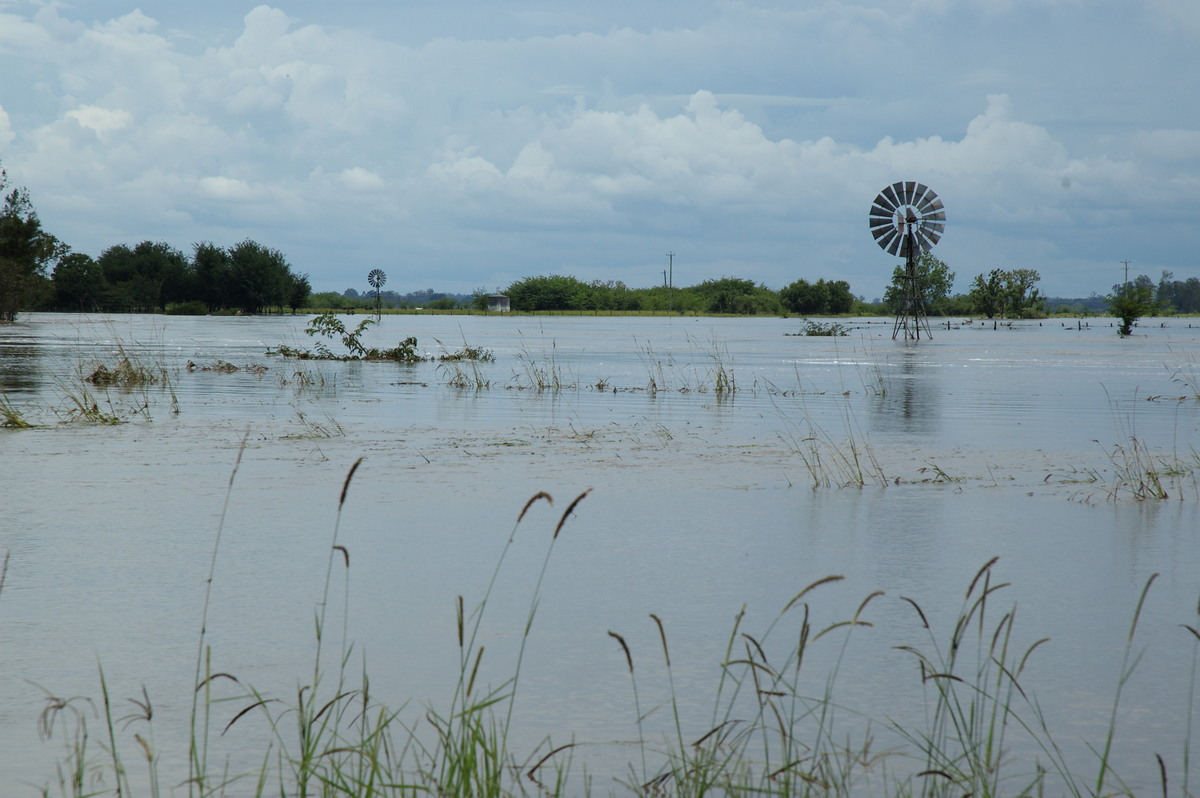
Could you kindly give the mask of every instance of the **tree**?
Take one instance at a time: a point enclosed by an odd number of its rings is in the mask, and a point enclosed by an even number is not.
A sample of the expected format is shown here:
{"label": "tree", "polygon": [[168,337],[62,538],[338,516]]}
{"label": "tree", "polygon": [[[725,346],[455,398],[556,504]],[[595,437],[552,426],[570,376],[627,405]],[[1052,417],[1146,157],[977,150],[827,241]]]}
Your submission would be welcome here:
{"label": "tree", "polygon": [[814,284],[810,284],[802,278],[781,289],[779,293],[781,301],[785,308],[791,312],[806,315],[812,314],[833,315],[849,313],[853,306],[854,298],[846,281],[827,281],[820,279]]}
{"label": "tree", "polygon": [[704,312],[718,314],[747,315],[774,314],[783,310],[777,293],[750,280],[739,278],[726,277],[714,280],[708,280],[691,289],[701,297],[703,302],[702,308]]}
{"label": "tree", "polygon": [[[25,188],[13,188],[5,197],[0,213],[0,321],[13,321],[18,311],[31,305],[47,285],[46,272],[47,265],[65,255],[69,249],[43,229]],[[0,167],[0,193],[8,188],[7,173]]]}
{"label": "tree", "polygon": [[471,299],[471,306],[474,310],[481,311],[486,311],[489,306],[489,294],[486,289],[482,287],[478,287],[472,292]]}
{"label": "tree", "polygon": [[[939,315],[939,308],[950,295],[955,276],[944,262],[927,252],[921,254],[916,260],[915,267],[916,281],[915,290],[927,313],[931,315]],[[883,299],[886,306],[894,313],[902,309],[905,297],[906,265],[901,263],[895,267],[891,283],[885,290]]]}
{"label": "tree", "polygon": [[1113,293],[1107,296],[1109,314],[1122,320],[1118,332],[1119,336],[1128,336],[1132,334],[1132,327],[1139,318],[1152,314],[1158,310],[1158,305],[1155,299],[1155,285],[1146,275],[1140,275],[1132,282],[1113,286]]}
{"label": "tree", "polygon": [[1033,313],[1043,311],[1044,299],[1035,287],[1040,280],[1040,274],[1034,269],[1016,269],[1004,272],[1005,294],[1008,318],[1021,318]]}
{"label": "tree", "polygon": [[102,309],[107,286],[102,267],[90,256],[80,253],[70,253],[63,256],[55,267],[51,278],[55,293],[55,304],[58,308],[79,311],[93,311]]}
{"label": "tree", "polygon": [[254,241],[248,239],[238,244],[229,251],[232,303],[250,313],[256,313],[269,308],[283,309],[293,288],[293,276],[285,258],[279,251],[270,249]]}
{"label": "tree", "polygon": [[527,277],[510,285],[504,293],[509,295],[512,310],[525,311],[577,310],[587,308],[586,299],[589,293],[588,285],[571,276],[550,275],[538,277]]}
{"label": "tree", "polygon": [[232,263],[228,251],[209,242],[201,242],[193,246],[192,269],[195,276],[197,288],[197,298],[205,303],[210,312],[228,308],[232,305],[233,286]]}
{"label": "tree", "polygon": [[300,308],[305,307],[312,293],[311,283],[307,274],[301,275],[292,275],[292,283],[288,295],[287,304],[294,315]]}
{"label": "tree", "polygon": [[992,269],[986,277],[981,274],[976,276],[968,293],[968,298],[975,312],[984,314],[987,318],[991,319],[1003,314],[1005,301],[1003,272],[998,269]]}
{"label": "tree", "polygon": [[108,286],[104,301],[105,308],[112,311],[151,312],[162,310],[169,303],[187,301],[194,298],[194,277],[191,265],[180,251],[164,242],[143,241],[131,249],[126,245],[116,245],[104,251],[97,260]]}
{"label": "tree", "polygon": [[1173,280],[1173,273],[1164,269],[1156,291],[1156,299],[1161,313],[1169,310],[1179,313],[1195,313],[1200,312],[1200,279],[1191,277],[1184,281]]}
{"label": "tree", "polygon": [[997,316],[1012,318],[1018,318],[1041,310],[1045,300],[1034,287],[1041,279],[1037,270],[1027,269],[1005,270],[993,269],[986,277],[982,274],[975,277],[968,295],[968,299],[974,312],[981,313],[990,318]]}

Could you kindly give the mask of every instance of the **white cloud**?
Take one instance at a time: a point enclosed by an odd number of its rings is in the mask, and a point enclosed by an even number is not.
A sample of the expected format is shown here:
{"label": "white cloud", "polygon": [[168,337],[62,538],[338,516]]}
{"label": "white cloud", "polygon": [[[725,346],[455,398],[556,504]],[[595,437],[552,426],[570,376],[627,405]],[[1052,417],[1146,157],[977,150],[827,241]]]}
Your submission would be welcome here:
{"label": "white cloud", "polygon": [[221,176],[210,176],[201,178],[198,185],[200,190],[206,197],[222,202],[234,202],[243,203],[256,201],[267,198],[267,192],[253,187],[245,181],[240,179]]}
{"label": "white cloud", "polygon": [[342,183],[345,187],[357,192],[373,192],[381,190],[385,187],[385,181],[377,173],[359,166],[343,169],[339,176]]}
{"label": "white cloud", "polygon": [[64,114],[67,118],[75,120],[80,126],[92,131],[101,142],[107,142],[111,140],[111,134],[129,127],[133,121],[133,116],[127,111],[120,109],[108,109],[93,105],[85,105]]}
{"label": "white cloud", "polygon": [[[944,250],[968,272],[981,253],[1000,259],[1037,238],[1040,252],[1078,260],[1104,248],[1154,247],[1180,276],[1200,241],[1180,233],[1182,210],[1199,202],[1200,113],[1187,99],[1200,89],[1194,44],[1184,32],[1163,35],[1163,26],[1192,14],[1181,0],[1114,6],[1115,23],[1072,2],[943,3],[931,0],[919,9],[880,2],[761,8],[742,3],[618,11],[570,0],[552,15],[521,15],[503,2],[481,8],[479,25],[437,6],[408,26],[353,22],[354,8],[297,0],[283,9],[260,5],[239,19],[198,5],[147,1],[136,11],[92,19],[64,8],[0,16],[0,69],[6,78],[0,137],[10,177],[29,187],[48,228],[81,251],[93,252],[115,241],[268,239],[319,284],[340,283],[334,265],[391,254],[422,265],[421,284],[493,284],[493,275],[570,266],[590,280],[693,245],[691,270],[700,280],[736,267],[769,284],[789,283],[798,267],[869,276],[878,257],[861,217],[878,189],[898,179],[918,179],[936,188],[951,208]],[[400,19],[394,7],[363,0],[364,19]],[[314,231],[343,230],[344,241]],[[486,260],[488,272],[464,271]]]}

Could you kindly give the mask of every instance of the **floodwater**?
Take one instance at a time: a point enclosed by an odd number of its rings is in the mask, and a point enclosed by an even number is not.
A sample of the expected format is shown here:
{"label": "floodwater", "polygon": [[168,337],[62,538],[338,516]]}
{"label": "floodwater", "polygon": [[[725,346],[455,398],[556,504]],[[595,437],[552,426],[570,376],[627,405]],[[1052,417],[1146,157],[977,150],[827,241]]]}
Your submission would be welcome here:
{"label": "floodwater", "polygon": [[[844,652],[834,641],[813,662],[812,690],[819,694],[833,671],[842,734],[885,734],[889,719],[920,722],[922,687],[916,660],[895,646],[933,647],[910,601],[920,604],[943,650],[973,576],[994,556],[995,620],[1015,604],[1018,643],[1050,637],[1031,657],[1022,682],[1042,706],[1055,739],[1080,771],[1095,773],[1090,745],[1102,748],[1137,600],[1154,573],[1132,646],[1144,655],[1121,695],[1114,766],[1136,792],[1157,788],[1159,753],[1175,786],[1182,782],[1186,732],[1200,715],[1189,703],[1192,677],[1199,582],[1200,328],[1180,319],[1145,320],[1131,339],[1119,339],[1108,319],[935,326],[933,340],[892,341],[890,321],[851,321],[845,337],[804,337],[801,319],[389,316],[363,336],[368,345],[391,346],[411,334],[432,357],[469,344],[494,351],[494,362],[410,365],[289,360],[267,353],[279,345],[310,348],[305,317],[205,318],[34,314],[0,330],[0,381],[6,405],[34,427],[0,430],[0,551],[10,558],[0,600],[0,793],[16,796],[52,782],[63,733],[41,742],[37,724],[46,694],[100,698],[100,669],[121,718],[147,693],[154,705],[153,742],[165,773],[185,773],[184,744],[208,574],[216,553],[206,636],[214,668],[288,701],[314,668],[313,618],[323,597],[331,544],[345,547],[331,581],[330,625],[354,647],[354,672],[365,662],[375,696],[398,708],[447,710],[457,676],[455,598],[477,605],[526,500],[543,490],[554,500],[533,504],[517,529],[479,634],[487,652],[480,678],[499,686],[512,672],[546,547],[568,504],[588,490],[558,534],[541,591],[516,698],[513,748],[534,751],[543,741],[584,743],[575,754],[605,794],[638,755],[617,744],[638,739],[637,710],[624,654],[608,632],[623,636],[634,659],[639,701],[651,739],[671,725],[656,614],[669,636],[674,689],[687,735],[699,738],[711,725],[721,662],[735,617],[757,640],[800,589],[829,574],[846,577],[808,595],[815,627],[847,619],[876,590]],[[167,375],[165,384],[127,391],[98,388],[79,379],[123,353]],[[1139,461],[1160,471],[1167,498],[1139,501],[1130,479]],[[128,762],[138,762],[135,724],[118,724]],[[787,617],[764,647],[794,645],[795,625]],[[90,423],[75,412],[81,404],[124,423]],[[345,475],[362,458],[339,514]],[[1031,754],[1013,732],[1014,756]],[[226,742],[236,770],[239,742]]]}

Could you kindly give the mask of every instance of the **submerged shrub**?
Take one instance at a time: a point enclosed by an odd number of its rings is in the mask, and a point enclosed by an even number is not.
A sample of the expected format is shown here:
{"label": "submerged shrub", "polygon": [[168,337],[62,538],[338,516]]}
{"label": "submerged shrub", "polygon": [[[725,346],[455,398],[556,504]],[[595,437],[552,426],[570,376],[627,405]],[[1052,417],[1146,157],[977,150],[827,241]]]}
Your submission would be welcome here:
{"label": "submerged shrub", "polygon": [[803,329],[800,333],[786,335],[811,336],[838,337],[847,336],[850,329],[839,323],[835,322],[823,323],[810,320],[805,320],[805,325]]}

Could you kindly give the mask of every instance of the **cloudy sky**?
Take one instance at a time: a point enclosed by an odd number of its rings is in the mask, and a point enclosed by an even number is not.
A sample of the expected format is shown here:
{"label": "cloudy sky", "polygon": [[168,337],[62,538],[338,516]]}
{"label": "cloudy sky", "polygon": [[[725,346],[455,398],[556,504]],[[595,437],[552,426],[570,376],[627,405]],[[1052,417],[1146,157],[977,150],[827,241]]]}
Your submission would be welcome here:
{"label": "cloudy sky", "polygon": [[0,0],[0,160],[12,184],[27,186],[46,230],[92,257],[113,244],[163,240],[189,254],[197,241],[229,246],[248,237],[281,251],[320,290],[366,289],[366,272],[383,267],[395,291],[497,289],[525,276],[558,273],[643,287],[661,283],[672,251],[676,285],[738,275],[778,289],[798,278],[844,279],[868,300],[880,296],[897,259],[879,250],[869,233],[866,213],[879,189],[900,179],[927,182],[945,202],[949,219],[936,253],[958,273],[957,291],[990,268],[1038,268],[1044,293],[1068,297],[1108,292],[1129,259],[1133,273],[1200,278],[1200,3],[1195,0],[480,0],[279,0],[267,6],[232,0]]}

